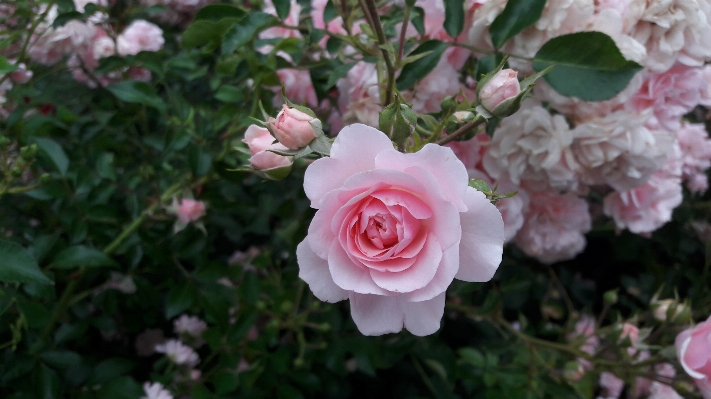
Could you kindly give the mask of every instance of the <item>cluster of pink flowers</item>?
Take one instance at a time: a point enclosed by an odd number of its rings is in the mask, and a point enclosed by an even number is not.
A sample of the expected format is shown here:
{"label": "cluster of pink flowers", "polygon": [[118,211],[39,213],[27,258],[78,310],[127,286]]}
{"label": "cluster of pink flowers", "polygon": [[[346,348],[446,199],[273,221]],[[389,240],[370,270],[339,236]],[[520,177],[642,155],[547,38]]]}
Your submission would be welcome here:
{"label": "cluster of pink flowers", "polygon": [[[125,79],[148,81],[152,76],[147,69],[140,67],[131,67],[102,74],[94,73],[101,59],[111,56],[123,57],[137,54],[142,51],[159,51],[164,45],[163,31],[157,26],[144,20],[135,20],[118,32],[113,25],[107,22],[107,13],[97,12],[85,20],[72,20],[59,27],[51,26],[57,15],[56,6],[52,6],[34,31],[28,51],[31,60],[44,65],[54,65],[64,59],[76,80],[90,87],[106,86]],[[77,11],[83,12],[88,0],[74,0]],[[109,5],[107,0],[91,1],[102,8]],[[40,11],[38,18],[42,16]]]}
{"label": "cluster of pink flowers", "polygon": [[[711,105],[711,67],[703,64],[711,59],[711,42],[701,39],[711,34],[711,0],[650,2],[573,0],[549,0],[539,21],[505,43],[501,51],[529,58],[549,39],[566,34],[591,30],[602,31],[613,39],[625,57],[645,66],[622,93],[610,100],[593,103],[562,96],[542,81],[536,86],[535,99],[526,100],[521,110],[502,121],[491,137],[450,144],[464,163],[471,177],[495,183],[509,191],[518,191],[518,199],[501,201],[498,205],[504,217],[506,239],[545,264],[574,258],[587,247],[585,236],[594,222],[612,221],[617,228],[646,236],[671,220],[672,211],[683,201],[683,182],[692,193],[704,193],[708,187],[706,171],[711,165],[711,142],[703,125],[684,121],[683,117],[698,105]],[[358,61],[343,78],[336,82],[332,101],[318,104],[308,72],[294,68],[279,72],[289,98],[326,112],[334,134],[345,125],[360,123],[376,127],[383,100],[375,64],[358,60],[355,50],[344,50]],[[463,94],[471,101],[475,98],[473,81],[459,73],[471,52],[459,46],[450,46],[432,72],[402,94],[418,113],[438,112],[443,98]],[[457,38],[451,38],[444,29],[444,3],[440,0],[418,0],[416,5],[425,9],[425,32],[421,38],[463,43],[494,51],[487,29],[506,6],[507,0],[467,1],[464,30]],[[490,82],[497,93],[492,93],[492,103],[518,92],[516,73],[525,76],[532,72],[531,62],[511,57],[512,70]],[[323,18],[325,1],[313,1],[311,15],[315,27],[342,35],[346,33],[340,17],[325,23]],[[264,33],[264,37],[299,37],[297,29],[274,28]],[[589,197],[603,198],[602,215],[592,218],[589,205]],[[290,14],[284,23],[296,27],[301,7],[293,0]],[[411,25],[406,32],[411,37],[420,37]],[[358,36],[360,23],[354,23],[350,31]],[[324,50],[315,57],[331,57],[322,42]],[[276,13],[271,5],[265,11]]]}
{"label": "cluster of pink flowers", "polygon": [[201,8],[215,1],[213,0],[140,0],[140,4],[146,7],[161,6],[166,7],[164,11],[156,15],[155,19],[164,24],[183,27],[187,26],[196,12]]}

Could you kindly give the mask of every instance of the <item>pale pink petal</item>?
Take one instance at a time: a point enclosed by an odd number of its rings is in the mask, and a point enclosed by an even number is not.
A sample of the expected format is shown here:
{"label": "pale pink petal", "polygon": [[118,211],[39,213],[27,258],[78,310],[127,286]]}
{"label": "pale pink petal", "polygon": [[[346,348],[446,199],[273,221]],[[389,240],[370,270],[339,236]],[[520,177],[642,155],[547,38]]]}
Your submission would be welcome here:
{"label": "pale pink petal", "polygon": [[414,335],[421,336],[431,335],[439,329],[444,310],[446,297],[446,292],[442,292],[441,294],[429,300],[418,302],[407,302],[404,304],[405,316],[404,327]]}
{"label": "pale pink petal", "polygon": [[407,294],[406,298],[410,302],[417,302],[429,300],[445,291],[452,282],[460,266],[460,259],[459,255],[460,247],[455,245],[444,251],[439,267],[433,279],[424,287]]}
{"label": "pale pink petal", "polygon": [[385,134],[371,127],[360,124],[353,124],[342,129],[332,145],[330,157],[320,159],[311,164],[306,171],[304,179],[304,189],[307,196],[312,202],[311,206],[317,209],[323,196],[330,191],[341,187],[348,178],[357,173],[375,169],[375,158],[377,154],[384,150],[393,148],[392,142]]}
{"label": "pale pink petal", "polygon": [[460,280],[472,282],[482,282],[489,281],[493,276],[502,260],[504,237],[504,229],[502,217],[497,208],[489,202],[484,194],[469,187],[467,191],[466,202],[469,210],[461,215],[462,237],[460,245],[460,261],[459,270],[455,277]]}
{"label": "pale pink petal", "polygon": [[461,236],[460,215],[455,205],[443,197],[437,179],[428,171],[418,166],[414,166],[407,169],[406,172],[419,180],[427,189],[423,191],[416,191],[423,195],[423,199],[427,202],[431,209],[435,210],[433,215],[428,221],[428,228],[439,240],[443,250],[446,250],[453,245],[459,245]]}
{"label": "pale pink petal", "polygon": [[329,269],[334,282],[340,287],[345,290],[363,294],[389,295],[390,293],[374,283],[369,273],[369,269],[362,265],[356,264],[346,252],[338,240],[334,240],[330,248],[328,259]]}
{"label": "pale pink petal", "polygon": [[401,293],[410,292],[424,287],[434,278],[442,258],[442,250],[438,240],[433,234],[429,234],[422,250],[418,255],[413,265],[406,269],[398,272],[379,271],[374,269],[370,269],[370,274],[374,282],[380,287],[388,291]]}
{"label": "pale pink petal", "polygon": [[[313,250],[320,258],[327,259],[331,244],[336,238],[336,233],[332,231],[331,223],[334,219],[334,215],[342,208],[339,208],[340,204],[336,201],[326,200],[323,207],[317,211],[309,226],[307,238]],[[332,192],[327,194],[324,198],[332,198],[336,196],[338,192]]]}
{"label": "pale pink petal", "polygon": [[442,188],[443,194],[448,200],[455,204],[460,213],[467,210],[464,201],[465,192],[468,182],[468,174],[465,167],[450,148],[428,143],[419,152],[404,154],[392,149],[379,153],[375,160],[376,167],[384,169],[390,169],[404,171],[413,166],[418,166],[430,172],[439,182],[438,186]]}
{"label": "pale pink petal", "polygon": [[354,321],[359,330],[362,334],[371,336],[382,335],[388,333],[396,333],[402,330],[405,317],[402,300],[401,296],[387,296],[360,294],[351,292],[349,295],[351,314]]}
{"label": "pale pink petal", "polygon": [[427,204],[418,197],[411,193],[397,189],[390,189],[388,190],[379,190],[372,193],[372,197],[380,199],[385,205],[390,206],[399,205],[407,209],[416,219],[427,219],[432,217],[433,212]]}
{"label": "pale pink petal", "polygon": [[303,240],[297,247],[296,255],[299,266],[299,277],[306,282],[313,293],[318,299],[328,302],[337,302],[348,298],[348,293],[344,290],[336,285],[331,277],[328,265],[328,261],[321,258],[312,251],[307,240]]}

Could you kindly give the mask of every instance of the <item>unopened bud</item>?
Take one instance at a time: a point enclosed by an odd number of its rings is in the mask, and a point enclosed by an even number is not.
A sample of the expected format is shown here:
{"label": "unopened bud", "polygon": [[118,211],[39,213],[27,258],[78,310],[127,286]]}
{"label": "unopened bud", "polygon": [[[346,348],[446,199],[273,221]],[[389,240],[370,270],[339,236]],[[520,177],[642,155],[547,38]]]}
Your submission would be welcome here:
{"label": "unopened bud", "polygon": [[287,300],[287,301],[282,302],[280,306],[280,310],[285,313],[286,313],[292,310],[293,306],[293,304],[292,302]]}
{"label": "unopened bud", "polygon": [[296,359],[293,362],[294,367],[299,368],[303,366],[304,365],[304,361],[303,358],[300,357]]}
{"label": "unopened bud", "polygon": [[580,362],[574,361],[570,361],[565,363],[563,373],[564,378],[570,382],[574,382],[579,380],[584,376],[585,370],[583,366]]}
{"label": "unopened bud", "polygon": [[16,166],[11,169],[11,175],[14,177],[19,177],[21,176],[23,172],[22,169]]}
{"label": "unopened bud", "polygon": [[256,302],[255,306],[257,310],[265,310],[267,306],[265,302],[260,300]]}
{"label": "unopened bud", "polygon": [[327,332],[331,330],[331,327],[329,323],[322,323],[319,327],[319,331],[323,332]]}
{"label": "unopened bud", "polygon": [[452,96],[447,96],[442,100],[441,104],[441,108],[442,112],[449,113],[455,113],[457,107],[457,103]]}
{"label": "unopened bud", "polygon": [[616,289],[605,292],[603,295],[603,300],[605,305],[612,305],[618,302],[618,296],[617,289]]}
{"label": "unopened bud", "polygon": [[52,178],[50,174],[46,173],[45,173],[40,176],[40,183],[44,184],[50,182]]}
{"label": "unopened bud", "polygon": [[654,318],[660,321],[669,321],[674,323],[687,321],[691,315],[689,307],[684,304],[672,299],[666,299],[664,300],[658,300],[653,302],[651,306]]}
{"label": "unopened bud", "polygon": [[22,147],[20,150],[20,154],[23,159],[27,161],[33,161],[36,156],[38,149],[38,148],[37,144],[31,144],[33,145]]}
{"label": "unopened bud", "polygon": [[386,107],[379,113],[379,129],[390,137],[391,140],[401,147],[415,130],[417,122],[417,116],[408,105],[400,102],[399,98],[396,98],[394,102]]}
{"label": "unopened bud", "polygon": [[8,138],[4,136],[0,136],[0,147],[4,147],[10,144],[12,142]]}

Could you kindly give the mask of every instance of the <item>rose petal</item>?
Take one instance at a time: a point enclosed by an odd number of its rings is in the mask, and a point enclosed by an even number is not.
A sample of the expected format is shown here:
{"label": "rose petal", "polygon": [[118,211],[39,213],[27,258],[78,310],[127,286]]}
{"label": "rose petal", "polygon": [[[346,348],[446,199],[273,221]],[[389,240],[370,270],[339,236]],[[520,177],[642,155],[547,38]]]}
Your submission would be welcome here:
{"label": "rose petal", "polygon": [[333,143],[329,157],[322,158],[309,165],[305,173],[304,182],[304,189],[307,196],[311,201],[311,206],[316,209],[320,208],[321,199],[330,191],[341,187],[346,179],[357,173],[375,169],[375,158],[381,151],[393,148],[392,143],[385,134],[371,127],[360,124],[352,124],[342,129]]}
{"label": "rose petal", "polygon": [[454,204],[460,212],[467,211],[466,204],[464,203],[465,191],[468,186],[468,174],[464,165],[456,156],[451,148],[433,144],[427,144],[419,152],[404,154],[392,149],[380,153],[376,156],[375,163],[377,168],[398,170],[403,171],[413,166],[422,167],[434,175],[446,198]]}
{"label": "rose petal", "polygon": [[371,196],[378,199],[385,205],[390,206],[400,205],[409,211],[412,216],[418,219],[427,219],[433,216],[432,209],[421,199],[409,192],[397,189],[387,189],[385,190],[379,190],[372,193]]}
{"label": "rose petal", "polygon": [[460,214],[455,205],[442,195],[437,179],[429,171],[417,166],[407,168],[406,172],[424,185],[428,189],[421,191],[412,191],[422,194],[423,198],[430,208],[436,210],[431,218],[427,220],[428,230],[435,234],[441,245],[443,251],[454,245],[459,245],[461,235]]}
{"label": "rose petal", "polygon": [[442,259],[435,275],[431,281],[424,287],[409,293],[406,296],[408,302],[417,302],[429,300],[433,298],[446,290],[452,282],[460,266],[459,246],[453,246],[443,252]]}
{"label": "rose petal", "polygon": [[340,287],[345,290],[363,294],[389,295],[389,292],[376,285],[370,275],[369,270],[365,266],[357,264],[352,260],[337,240],[332,243],[328,258],[329,269],[334,282]]}
{"label": "rose petal", "polygon": [[370,274],[375,284],[384,289],[393,292],[411,292],[415,290],[426,286],[432,280],[436,273],[442,258],[442,250],[439,241],[435,235],[430,233],[423,247],[412,266],[400,272],[382,272],[374,269],[370,269]]}
{"label": "rose petal", "polygon": [[388,333],[396,333],[402,330],[405,317],[405,312],[400,296],[392,296],[370,295],[354,293],[349,293],[351,313],[353,319],[360,332],[364,335],[372,336],[381,335]]}
{"label": "rose petal", "polygon": [[460,214],[462,234],[460,245],[460,259],[459,270],[455,277],[460,280],[472,282],[482,282],[489,281],[493,276],[502,260],[504,237],[504,227],[501,215],[497,208],[487,200],[484,194],[472,188],[467,189],[466,203],[469,209],[467,212]]}
{"label": "rose petal", "polygon": [[424,336],[432,334],[439,329],[445,307],[446,293],[442,292],[441,294],[429,300],[418,302],[405,302],[404,308],[405,312],[405,316],[404,325],[406,329],[416,336]]}
{"label": "rose petal", "polygon": [[328,262],[315,254],[306,239],[297,246],[296,256],[297,254],[297,262],[299,266],[299,277],[306,282],[313,293],[318,299],[328,302],[337,302],[348,298],[348,292],[337,286],[331,277],[329,269]]}

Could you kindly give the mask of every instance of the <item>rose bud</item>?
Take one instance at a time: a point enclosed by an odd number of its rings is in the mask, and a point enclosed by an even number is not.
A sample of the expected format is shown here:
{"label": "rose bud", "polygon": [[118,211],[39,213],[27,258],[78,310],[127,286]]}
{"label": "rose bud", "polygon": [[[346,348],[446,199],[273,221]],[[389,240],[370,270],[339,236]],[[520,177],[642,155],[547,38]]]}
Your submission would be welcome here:
{"label": "rose bud", "polygon": [[520,84],[517,78],[518,72],[511,69],[502,69],[495,74],[491,79],[485,82],[478,94],[480,104],[488,111],[494,113],[495,108],[506,100],[516,97],[521,92]]}
{"label": "rose bud", "polygon": [[266,128],[262,128],[255,125],[250,125],[245,134],[245,138],[242,141],[248,145],[252,156],[249,161],[253,169],[260,171],[263,177],[278,180],[284,178],[290,171],[293,162],[292,157],[280,155],[268,150],[277,150],[284,151],[289,149],[278,143],[274,143],[275,139]]}
{"label": "rose bud", "polygon": [[274,135],[279,142],[288,148],[294,150],[307,146],[310,142],[316,138],[316,133],[310,122],[318,119],[313,116],[285,104],[284,103],[282,111],[278,114],[276,118],[269,118],[269,129]]}

